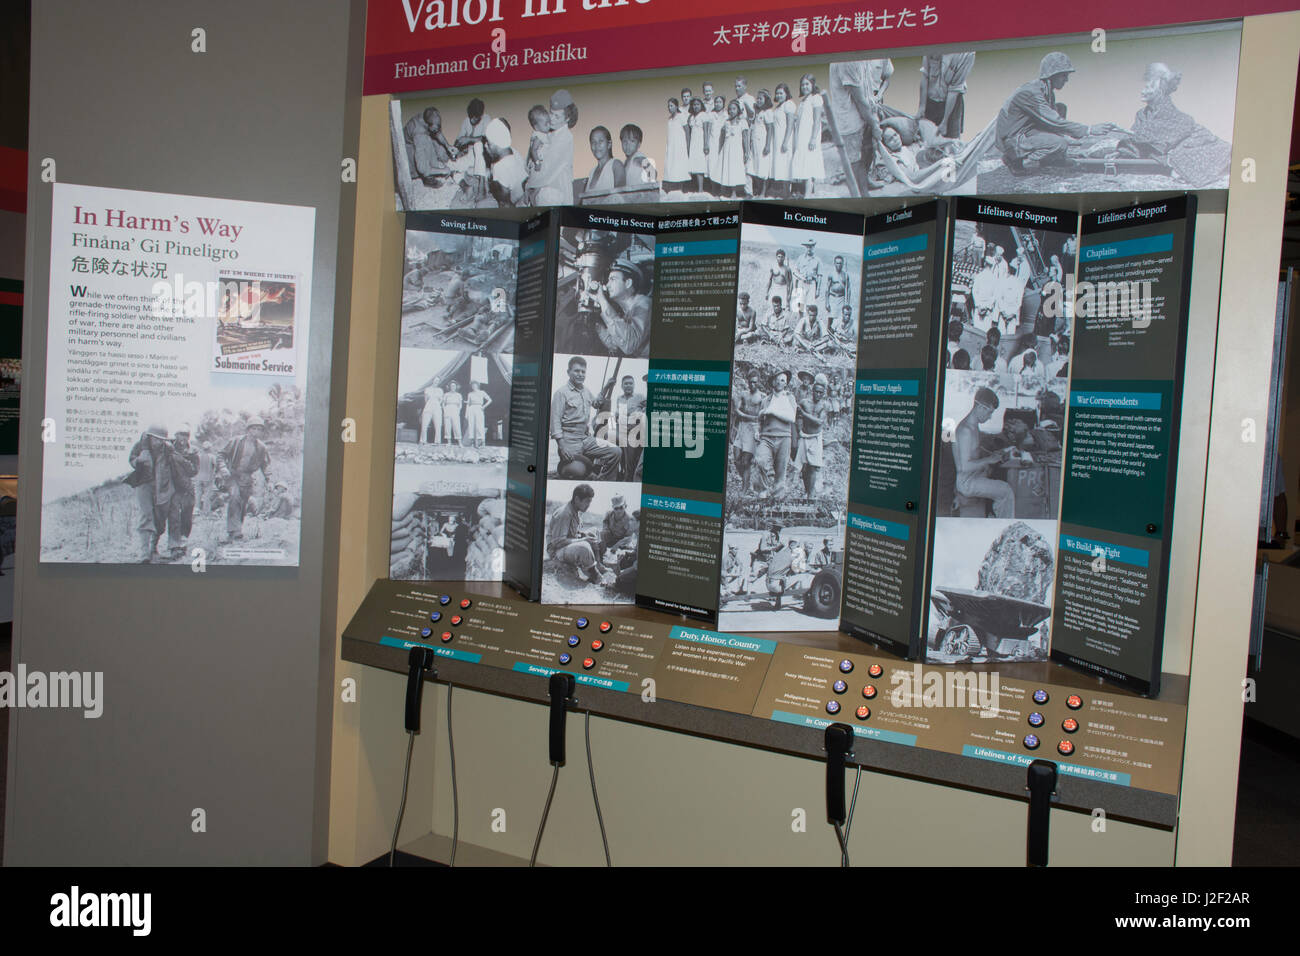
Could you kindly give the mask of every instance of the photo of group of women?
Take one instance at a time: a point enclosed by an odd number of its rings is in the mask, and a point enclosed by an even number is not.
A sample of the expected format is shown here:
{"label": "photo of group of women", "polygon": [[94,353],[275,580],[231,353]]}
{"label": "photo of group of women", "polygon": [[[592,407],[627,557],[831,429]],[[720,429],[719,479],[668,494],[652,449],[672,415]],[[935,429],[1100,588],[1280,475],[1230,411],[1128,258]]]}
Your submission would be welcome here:
{"label": "photo of group of women", "polygon": [[542,569],[541,600],[546,603],[631,604],[635,596],[651,310],[654,276],[654,238],[652,234],[565,226],[560,229],[560,263],[556,294],[555,332],[548,434],[545,554]]}
{"label": "photo of group of women", "polygon": [[1239,42],[1239,28],[1224,25],[1142,38],[1110,34],[1101,53],[1092,37],[1047,46],[851,59],[794,67],[755,65],[756,69],[668,71],[661,78],[569,82],[563,87],[415,97],[393,102],[392,117],[398,208],[408,210],[706,200],[712,198],[814,199],[896,195],[1052,193],[1227,188]]}
{"label": "photo of group of women", "polygon": [[393,514],[390,541],[390,578],[397,580],[500,580],[504,555],[504,494],[507,462],[518,243],[514,238],[411,228],[406,233],[406,257],[402,291],[401,346],[398,371]]}
{"label": "photo of group of women", "polygon": [[940,418],[945,428],[939,447],[929,643],[931,659],[945,661],[1018,659],[1047,659],[1066,416],[1071,313],[1051,291],[1074,267],[1076,235],[959,218],[955,224],[945,372]]}
{"label": "photo of group of women", "polygon": [[742,223],[726,499],[719,627],[755,630],[819,630],[838,614],[850,452],[862,236],[746,222]]}

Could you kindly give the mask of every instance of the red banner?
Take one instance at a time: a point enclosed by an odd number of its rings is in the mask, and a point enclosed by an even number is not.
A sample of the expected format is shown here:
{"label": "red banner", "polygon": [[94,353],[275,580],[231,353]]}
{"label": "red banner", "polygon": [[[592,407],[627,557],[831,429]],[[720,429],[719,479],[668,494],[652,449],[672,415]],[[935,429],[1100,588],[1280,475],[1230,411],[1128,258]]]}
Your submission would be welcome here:
{"label": "red banner", "polygon": [[364,93],[371,95],[716,63],[905,48],[1233,19],[1297,8],[1296,0],[1155,0],[1140,4],[1125,0],[1102,0],[1086,5],[1035,3],[987,5],[961,0],[925,0],[762,6],[763,0],[710,0],[707,16],[699,16],[702,4],[688,0],[369,0]]}

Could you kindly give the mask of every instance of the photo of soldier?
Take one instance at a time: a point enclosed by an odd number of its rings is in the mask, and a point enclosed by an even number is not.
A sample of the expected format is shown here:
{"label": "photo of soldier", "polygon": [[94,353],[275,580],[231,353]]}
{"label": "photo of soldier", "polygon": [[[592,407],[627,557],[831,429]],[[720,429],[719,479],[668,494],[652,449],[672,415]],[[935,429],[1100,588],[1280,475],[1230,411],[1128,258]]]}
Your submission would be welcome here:
{"label": "photo of soldier", "polygon": [[564,353],[644,358],[648,357],[654,264],[653,236],[611,231],[562,227],[561,232],[561,264],[557,287],[555,330],[555,351]]}
{"label": "photo of soldier", "polygon": [[230,440],[218,457],[220,471],[228,478],[229,500],[227,506],[227,533],[229,541],[238,541],[244,538],[243,528],[249,501],[254,489],[254,477],[261,472],[264,487],[270,489],[269,469],[271,462],[270,454],[262,440],[265,434],[265,423],[259,416],[248,419],[244,436]]}

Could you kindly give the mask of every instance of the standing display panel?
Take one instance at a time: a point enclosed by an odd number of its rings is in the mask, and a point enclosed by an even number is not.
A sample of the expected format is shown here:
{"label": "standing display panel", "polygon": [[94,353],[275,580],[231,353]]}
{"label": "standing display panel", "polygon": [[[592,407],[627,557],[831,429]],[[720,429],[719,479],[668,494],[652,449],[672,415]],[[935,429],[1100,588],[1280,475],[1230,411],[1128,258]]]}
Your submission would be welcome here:
{"label": "standing display panel", "polygon": [[555,285],[545,497],[547,517],[540,594],[543,603],[621,604],[634,601],[637,558],[637,513],[641,495],[640,461],[632,446],[636,436],[617,426],[645,402],[654,282],[655,218],[594,210],[566,209],[559,212],[558,263]]}
{"label": "standing display panel", "polygon": [[553,326],[550,320],[554,304],[558,235],[558,213],[548,212],[523,223],[520,230],[519,262],[515,309],[515,345],[510,402],[510,437],[505,504],[505,554],[503,579],[530,600],[539,600],[542,551],[531,544],[542,539],[545,517],[545,474],[539,450],[546,448],[549,429],[547,391],[550,381],[550,361],[553,345]]}
{"label": "standing display panel", "polygon": [[930,600],[925,631],[928,659],[948,663],[975,660],[1046,660],[1049,646],[1065,403],[1068,393],[1069,310],[1064,307],[1063,284],[1073,274],[1078,216],[1073,212],[962,198],[957,200],[950,242],[945,367],[941,377],[930,568]]}
{"label": "standing display panel", "polygon": [[639,460],[635,473],[642,478],[636,599],[639,606],[694,616],[711,621],[716,619],[723,530],[722,518],[727,467],[728,416],[737,298],[735,291],[739,244],[739,212],[665,218],[658,224],[648,382],[645,400],[619,394],[617,430],[640,429],[640,447],[626,449]]}
{"label": "standing display panel", "polygon": [[732,421],[725,504],[719,627],[727,631],[812,631],[830,629],[841,605],[841,566],[848,487],[853,385],[857,353],[863,216],[830,210],[747,203],[742,208],[738,294],[750,303],[746,317],[737,319],[733,368]]}
{"label": "standing display panel", "polygon": [[390,578],[412,580],[501,580],[504,557],[505,490],[511,401],[519,232],[518,223],[445,215],[410,215],[407,219],[402,297],[401,350],[398,371]]}
{"label": "standing display panel", "polygon": [[925,603],[924,559],[929,529],[929,487],[935,424],[936,350],[941,339],[942,295],[948,231],[948,203],[937,201],[868,218],[864,245],[858,362],[853,405],[854,427],[844,559],[844,582],[840,629],[910,658],[920,656],[920,621]]}
{"label": "standing display panel", "polygon": [[1188,196],[1088,215],[1083,223],[1076,308],[1079,328],[1074,347],[1069,436],[1061,511],[1061,568],[1056,587],[1051,659],[1115,681],[1145,694],[1158,694],[1172,527],[1196,200]]}

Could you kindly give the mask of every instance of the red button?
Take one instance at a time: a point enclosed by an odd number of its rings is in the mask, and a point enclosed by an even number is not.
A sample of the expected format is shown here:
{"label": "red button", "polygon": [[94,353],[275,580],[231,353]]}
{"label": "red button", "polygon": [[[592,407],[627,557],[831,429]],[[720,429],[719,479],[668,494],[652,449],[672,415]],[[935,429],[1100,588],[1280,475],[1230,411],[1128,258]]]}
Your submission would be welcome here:
{"label": "red button", "polygon": [[1083,706],[1083,699],[1078,695],[1070,695],[1067,699],[1066,703],[1068,708],[1077,710]]}
{"label": "red button", "polygon": [[445,643],[451,641],[453,637],[452,632],[448,631],[444,631],[440,637],[441,641]]}
{"label": "red button", "polygon": [[1062,724],[1062,728],[1065,732],[1070,733],[1076,732],[1079,726],[1078,721],[1073,718],[1066,718]]}
{"label": "red button", "polygon": [[590,669],[595,666],[595,662],[594,658],[589,657],[585,658],[582,665],[584,669]]}
{"label": "red button", "polygon": [[868,684],[863,687],[862,694],[864,698],[869,700],[874,698],[877,694],[877,689],[874,685]]}
{"label": "red button", "polygon": [[1061,740],[1058,745],[1058,752],[1062,755],[1068,756],[1073,753],[1074,745],[1070,740]]}
{"label": "red button", "polygon": [[598,652],[603,649],[604,643],[601,639],[594,639],[591,644],[591,650]]}
{"label": "red button", "polygon": [[603,633],[608,633],[612,628],[612,623],[608,621],[602,621],[599,625],[599,630]]}
{"label": "red button", "polygon": [[865,705],[862,705],[857,708],[855,713],[858,720],[865,720],[869,718],[871,712],[869,707]]}
{"label": "red button", "polygon": [[453,615],[450,620],[450,622],[453,626],[457,626],[463,621],[463,617],[460,615]]}
{"label": "red button", "polygon": [[470,608],[472,603],[470,599],[466,598],[461,600],[459,605],[462,610]]}
{"label": "red button", "polygon": [[872,664],[868,669],[868,673],[871,677],[876,678],[881,676],[883,672],[883,667],[878,664]]}

